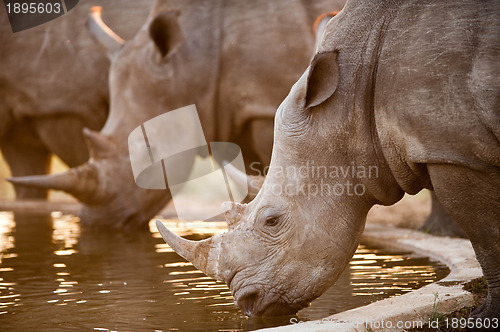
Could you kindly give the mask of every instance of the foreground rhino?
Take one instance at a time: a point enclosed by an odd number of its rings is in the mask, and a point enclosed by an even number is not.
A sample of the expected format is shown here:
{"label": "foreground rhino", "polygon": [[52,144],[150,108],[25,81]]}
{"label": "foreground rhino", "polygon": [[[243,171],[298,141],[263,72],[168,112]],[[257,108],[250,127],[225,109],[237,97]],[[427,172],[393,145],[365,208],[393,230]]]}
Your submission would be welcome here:
{"label": "foreground rhino", "polygon": [[[500,62],[500,3],[496,1],[369,1],[349,0],[343,11],[329,22],[318,52],[305,72],[293,87],[276,114],[274,144],[269,174],[256,198],[247,205],[227,203],[228,232],[199,242],[179,238],[157,221],[158,227],[167,243],[177,252],[207,274],[228,284],[238,306],[250,316],[291,314],[306,306],[333,284],[356,250],[368,210],[375,204],[389,205],[399,201],[405,192],[414,194],[425,188],[432,189],[448,212],[461,225],[471,241],[489,286],[487,302],[473,313],[474,317],[500,317],[500,142]],[[339,176],[338,169],[347,171]]]}
{"label": "foreground rhino", "polygon": [[[109,93],[107,80],[110,63],[105,50],[85,29],[89,10],[92,5],[103,4],[109,21],[119,28],[119,33],[130,39],[140,27],[146,18],[151,0],[138,2],[133,0],[104,1],[94,0],[81,2],[65,15],[45,24],[22,32],[12,33],[4,5],[0,7],[0,147],[14,177],[19,176],[48,173],[51,152],[57,155],[69,166],[77,166],[87,161],[89,157],[82,129],[86,127],[98,131],[104,124],[108,113],[109,101]],[[36,189],[15,185],[17,198],[45,198],[47,193],[46,189]],[[87,131],[88,140],[93,138],[92,131]]]}
{"label": "foreground rhino", "polygon": [[[315,18],[324,12],[341,9],[344,1],[326,1],[304,2],[299,0],[251,1],[242,0],[220,1],[206,1],[158,0],[140,32],[122,48],[108,43],[110,49],[120,49],[113,54],[109,80],[111,97],[110,115],[100,134],[94,136],[95,153],[89,162],[62,175],[13,180],[17,183],[65,190],[85,203],[80,215],[82,224],[131,230],[146,227],[149,221],[170,199],[170,193],[163,190],[145,190],[137,187],[133,178],[128,155],[127,138],[131,131],[144,122],[165,112],[192,104],[196,104],[207,141],[233,142],[240,145],[247,165],[255,161],[261,168],[267,165],[271,155],[274,113],[281,100],[285,97],[290,85],[301,75],[300,71],[310,60],[314,42],[313,25]],[[107,39],[102,32],[96,36],[103,41]]]}

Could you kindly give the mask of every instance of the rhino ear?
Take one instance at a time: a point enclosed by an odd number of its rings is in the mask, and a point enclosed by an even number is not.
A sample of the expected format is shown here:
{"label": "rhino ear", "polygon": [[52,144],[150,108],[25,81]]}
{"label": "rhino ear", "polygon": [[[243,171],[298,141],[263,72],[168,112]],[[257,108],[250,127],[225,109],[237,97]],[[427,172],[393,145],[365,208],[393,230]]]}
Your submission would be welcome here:
{"label": "rhino ear", "polygon": [[181,13],[177,10],[162,12],[156,16],[150,24],[149,31],[150,36],[157,49],[160,53],[162,58],[166,58],[174,52],[181,43],[183,38],[180,26],[178,22],[178,17]]}
{"label": "rhino ear", "polygon": [[310,108],[318,105],[322,103],[332,96],[337,87],[339,79],[339,72],[337,60],[338,52],[336,51],[317,53],[314,57],[311,63],[307,80],[307,84],[305,100],[305,107]]}

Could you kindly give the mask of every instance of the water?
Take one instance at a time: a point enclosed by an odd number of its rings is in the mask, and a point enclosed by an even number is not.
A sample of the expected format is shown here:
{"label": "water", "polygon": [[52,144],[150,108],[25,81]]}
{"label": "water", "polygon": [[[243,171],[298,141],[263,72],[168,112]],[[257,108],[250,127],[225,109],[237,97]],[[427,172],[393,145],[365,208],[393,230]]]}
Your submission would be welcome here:
{"label": "water", "polygon": [[[163,241],[153,224],[149,233],[128,235],[113,233],[81,231],[76,217],[54,213],[50,216],[16,216],[16,224],[12,213],[0,212],[0,331],[26,331],[30,330],[71,331],[91,330],[100,331],[242,331],[288,324],[291,317],[264,319],[251,319],[242,314],[233,304],[233,299],[226,285],[207,277],[172,251]],[[446,267],[421,257],[360,245],[348,268],[334,286],[295,317],[300,320],[317,319],[384,298],[402,294],[444,277],[449,272]],[[219,223],[191,223],[183,226],[167,220],[167,225],[177,233],[192,239],[199,239],[225,231]]]}

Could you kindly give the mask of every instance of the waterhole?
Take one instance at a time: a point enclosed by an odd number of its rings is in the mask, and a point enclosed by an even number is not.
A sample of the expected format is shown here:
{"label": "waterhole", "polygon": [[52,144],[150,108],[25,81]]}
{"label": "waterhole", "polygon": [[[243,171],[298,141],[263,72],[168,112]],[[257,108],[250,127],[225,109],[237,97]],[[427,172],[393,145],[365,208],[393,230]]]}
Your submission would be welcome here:
{"label": "waterhole", "polygon": [[[15,222],[13,213],[0,212],[0,330],[5,331],[90,331],[246,331],[260,328],[289,324],[291,319],[303,321],[320,318],[381,299],[402,294],[442,278],[450,272],[444,265],[404,252],[398,252],[360,245],[349,265],[335,285],[312,303],[311,307],[302,310],[295,316],[266,319],[248,318],[237,309],[227,286],[206,276],[176,254],[163,241],[151,222],[150,232],[131,234],[80,230],[78,218],[54,212],[49,216],[16,216]],[[223,224],[198,222],[182,224],[168,219],[166,225],[180,235],[192,239],[199,239],[225,231]]]}

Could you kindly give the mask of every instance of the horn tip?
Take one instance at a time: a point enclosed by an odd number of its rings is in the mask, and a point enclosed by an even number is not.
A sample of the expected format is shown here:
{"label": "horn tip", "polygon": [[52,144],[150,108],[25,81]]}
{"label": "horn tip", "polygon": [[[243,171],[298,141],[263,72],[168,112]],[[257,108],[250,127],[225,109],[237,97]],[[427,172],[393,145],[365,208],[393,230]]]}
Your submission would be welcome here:
{"label": "horn tip", "polygon": [[7,181],[13,184],[25,184],[27,181],[28,180],[27,177],[10,177],[6,178]]}
{"label": "horn tip", "polygon": [[168,234],[171,233],[168,229],[163,223],[163,222],[158,219],[156,219],[156,225],[157,229],[162,237],[167,243]]}
{"label": "horn tip", "polygon": [[98,132],[87,127],[84,127],[82,130],[84,136],[87,136],[85,137],[90,138],[92,136],[96,134],[98,134]]}
{"label": "horn tip", "polygon": [[93,6],[90,8],[90,12],[93,14],[101,14],[102,10],[102,6]]}

